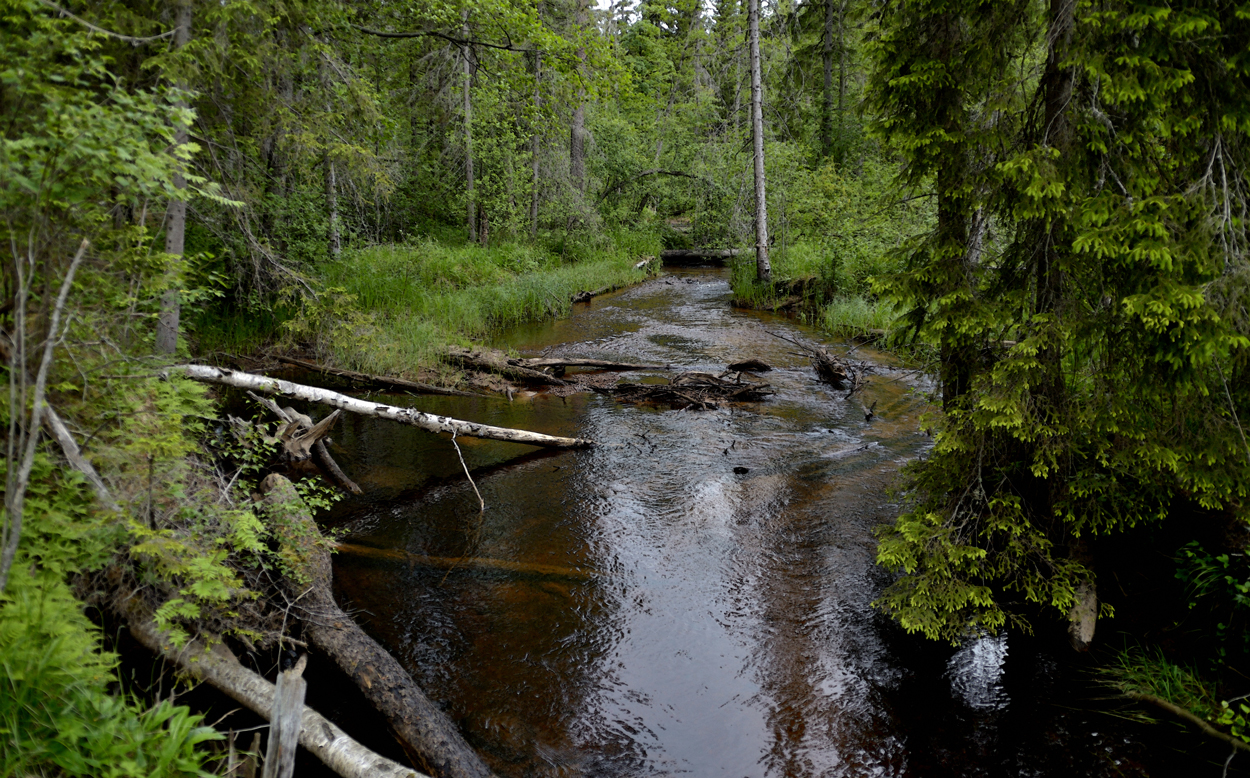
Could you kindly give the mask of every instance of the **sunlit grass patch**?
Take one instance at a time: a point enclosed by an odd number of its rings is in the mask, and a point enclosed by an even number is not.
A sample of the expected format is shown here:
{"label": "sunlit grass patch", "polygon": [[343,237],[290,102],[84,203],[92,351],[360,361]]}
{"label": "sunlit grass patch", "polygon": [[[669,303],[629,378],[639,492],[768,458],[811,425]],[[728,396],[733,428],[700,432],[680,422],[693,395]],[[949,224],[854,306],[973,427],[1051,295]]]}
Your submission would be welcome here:
{"label": "sunlit grass patch", "polygon": [[325,287],[341,290],[367,324],[333,327],[325,342],[337,362],[370,372],[399,374],[423,367],[434,367],[450,344],[484,339],[500,329],[544,317],[567,315],[575,292],[640,281],[645,275],[633,267],[641,255],[659,254],[658,240],[624,232],[592,245],[560,243],[561,255],[531,244],[502,244],[489,248],[472,245],[450,246],[427,239],[411,244],[373,246],[345,253],[342,259],[325,267],[320,278]]}
{"label": "sunlit grass patch", "polygon": [[889,331],[897,316],[895,308],[887,302],[866,297],[862,295],[839,296],[823,307],[818,315],[817,322],[820,327],[828,332],[842,334],[864,334],[874,331]]}

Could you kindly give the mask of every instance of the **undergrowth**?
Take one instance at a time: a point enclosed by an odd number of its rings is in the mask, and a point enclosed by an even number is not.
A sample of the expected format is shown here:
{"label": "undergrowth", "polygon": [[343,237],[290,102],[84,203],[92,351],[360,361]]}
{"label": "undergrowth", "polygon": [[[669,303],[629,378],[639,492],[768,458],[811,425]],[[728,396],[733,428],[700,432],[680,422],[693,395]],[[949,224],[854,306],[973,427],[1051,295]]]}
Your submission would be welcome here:
{"label": "undergrowth", "polygon": [[507,244],[486,248],[474,245],[453,246],[427,238],[400,245],[371,246],[345,252],[341,260],[324,266],[319,280],[331,293],[319,308],[307,310],[289,326],[338,363],[368,372],[398,374],[436,365],[448,346],[483,338],[505,327],[545,317],[567,315],[575,292],[636,282],[645,276],[633,267],[641,257],[659,255],[659,238],[647,233],[617,232],[600,239],[560,240],[547,245]]}

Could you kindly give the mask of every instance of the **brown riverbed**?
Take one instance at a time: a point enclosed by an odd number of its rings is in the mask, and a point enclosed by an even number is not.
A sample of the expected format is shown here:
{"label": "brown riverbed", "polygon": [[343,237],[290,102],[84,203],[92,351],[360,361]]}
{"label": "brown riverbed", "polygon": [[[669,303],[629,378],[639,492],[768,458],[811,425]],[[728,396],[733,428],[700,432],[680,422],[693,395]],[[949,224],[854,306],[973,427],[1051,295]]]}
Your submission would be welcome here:
{"label": "brown riverbed", "polygon": [[[918,429],[928,387],[878,353],[857,351],[879,367],[866,389],[852,397],[817,382],[805,358],[768,331],[830,343],[818,333],[782,317],[731,309],[725,270],[686,270],[582,306],[571,318],[513,330],[497,344],[524,352],[673,364],[710,373],[740,359],[759,358],[777,367],[765,376],[778,394],[764,402],[701,411],[621,404],[603,395],[522,394],[515,399],[407,398],[423,409],[505,426],[595,439],[599,445],[586,451],[554,453],[490,441],[457,440],[487,507],[482,511],[450,440],[374,419],[349,418],[336,435],[344,464],[367,494],[338,507],[330,519],[351,543],[404,553],[336,558],[339,597],[406,666],[502,776],[761,776],[1166,775],[1180,756],[1172,743],[1145,744],[1141,728],[1090,706],[1099,693],[1090,676],[1059,649],[1021,638],[988,637],[953,650],[903,636],[869,606],[888,576],[873,564],[873,529],[893,515],[889,487],[900,466],[923,453],[929,441]],[[464,560],[464,565],[424,564],[427,558]]]}

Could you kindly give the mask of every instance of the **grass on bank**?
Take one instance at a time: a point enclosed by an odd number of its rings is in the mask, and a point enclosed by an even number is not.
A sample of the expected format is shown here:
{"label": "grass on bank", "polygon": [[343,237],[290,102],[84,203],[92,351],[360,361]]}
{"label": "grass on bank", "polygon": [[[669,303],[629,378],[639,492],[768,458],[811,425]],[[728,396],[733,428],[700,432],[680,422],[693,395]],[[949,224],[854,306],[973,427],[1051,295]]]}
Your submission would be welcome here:
{"label": "grass on bank", "polygon": [[858,165],[840,166],[832,162],[804,172],[790,189],[784,210],[788,217],[770,256],[774,283],[771,287],[756,284],[754,256],[742,256],[734,268],[733,285],[735,296],[763,308],[789,295],[783,283],[802,278],[816,278],[815,289],[808,292],[807,316],[812,323],[835,335],[864,333],[869,330],[891,330],[896,316],[894,308],[871,293],[871,279],[899,270],[899,250],[917,236],[932,230],[937,215],[931,196],[901,197],[894,187],[895,165],[889,160],[870,153]]}
{"label": "grass on bank", "polygon": [[617,231],[597,240],[593,238],[543,245],[511,243],[485,248],[471,244],[453,245],[427,238],[406,244],[373,246],[345,252],[341,260],[325,265],[319,273],[324,288],[338,291],[315,314],[319,320],[294,323],[317,332],[316,346],[339,364],[372,373],[399,374],[421,367],[433,367],[449,345],[482,339],[508,326],[570,312],[570,298],[575,292],[637,282],[646,276],[632,267],[644,256],[657,256],[660,251],[659,236],[637,231]]}

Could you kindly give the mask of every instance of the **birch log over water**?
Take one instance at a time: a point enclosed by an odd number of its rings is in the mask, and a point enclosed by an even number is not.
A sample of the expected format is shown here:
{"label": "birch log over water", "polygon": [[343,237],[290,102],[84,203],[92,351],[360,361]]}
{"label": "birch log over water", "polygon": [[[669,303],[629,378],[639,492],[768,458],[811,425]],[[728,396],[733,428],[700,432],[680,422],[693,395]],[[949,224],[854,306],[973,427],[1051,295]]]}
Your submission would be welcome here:
{"label": "birch log over water", "polygon": [[204,365],[183,365],[171,369],[193,380],[289,397],[294,399],[322,404],[354,413],[382,418],[417,427],[431,432],[504,441],[544,447],[565,449],[589,447],[594,442],[586,439],[552,436],[545,434],[481,424],[423,412],[419,410],[366,401],[328,390],[303,385],[275,378]]}
{"label": "birch log over water", "polygon": [[[148,615],[133,616],[128,620],[131,632],[141,644],[165,658],[187,674],[208,683],[267,720],[272,716],[275,698],[275,686],[256,673],[240,664],[235,655],[218,640],[210,649],[197,639],[190,640],[180,649],[172,645],[164,634],[159,631]],[[302,725],[299,742],[342,778],[429,778],[423,774],[398,764],[364,747],[314,710],[305,705],[302,714]]]}

